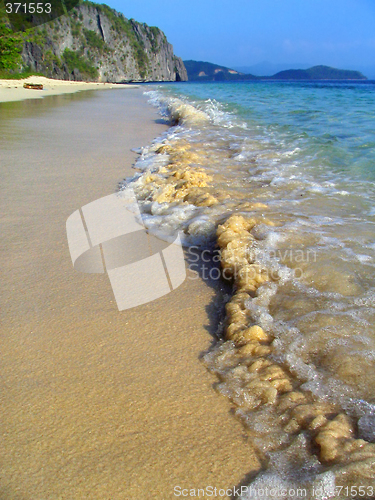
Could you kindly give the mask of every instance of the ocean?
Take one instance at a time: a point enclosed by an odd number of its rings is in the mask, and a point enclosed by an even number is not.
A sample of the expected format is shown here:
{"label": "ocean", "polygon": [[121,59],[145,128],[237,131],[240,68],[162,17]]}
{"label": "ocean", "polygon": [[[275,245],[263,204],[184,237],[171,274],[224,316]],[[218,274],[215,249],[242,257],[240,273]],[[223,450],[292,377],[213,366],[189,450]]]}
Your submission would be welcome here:
{"label": "ocean", "polygon": [[[150,101],[171,124],[169,130],[151,144],[141,149],[136,164],[137,174],[123,184],[122,189],[132,188],[137,194],[146,227],[166,240],[180,232],[188,257],[197,251],[207,251],[213,262],[220,260],[224,280],[232,287],[214,346],[203,358],[207,368],[218,376],[216,389],[231,400],[236,417],[245,425],[262,464],[262,470],[251,484],[253,493],[244,491],[241,498],[296,498],[290,491],[301,488],[306,490],[305,498],[373,498],[375,494],[375,176],[375,84],[371,82],[225,82],[200,84],[191,83],[151,85],[145,90]],[[264,490],[273,487],[278,494],[265,496]]]}

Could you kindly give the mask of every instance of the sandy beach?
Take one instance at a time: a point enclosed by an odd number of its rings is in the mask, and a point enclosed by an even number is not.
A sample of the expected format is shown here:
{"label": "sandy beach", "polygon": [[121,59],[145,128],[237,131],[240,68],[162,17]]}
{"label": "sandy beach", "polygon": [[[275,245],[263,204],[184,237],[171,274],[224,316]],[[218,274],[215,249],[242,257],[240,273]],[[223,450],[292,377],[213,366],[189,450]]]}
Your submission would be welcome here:
{"label": "sandy beach", "polygon": [[230,413],[230,403],[211,388],[217,379],[208,372],[199,357],[209,348],[216,325],[215,302],[219,291],[202,280],[188,280],[174,292],[155,301],[128,311],[118,312],[107,275],[81,274],[73,270],[66,239],[65,223],[70,214],[82,205],[116,191],[118,182],[134,172],[131,168],[136,156],[130,149],[144,145],[168,128],[148,104],[141,89],[124,90],[59,95],[36,101],[7,102],[0,105],[0,145],[2,188],[1,200],[2,336],[1,360],[3,380],[2,401],[1,498],[5,500],[58,499],[128,499],[151,498],[163,500],[175,498],[174,487],[193,488],[229,488],[249,480],[244,476],[260,468],[244,428]]}
{"label": "sandy beach", "polygon": [[[97,89],[130,88],[138,87],[136,85],[122,84],[115,84],[92,82],[81,82],[61,80],[56,80],[40,76],[31,76],[27,78],[19,80],[12,80],[0,79],[0,102],[5,102],[18,101],[28,99],[39,99],[44,97]],[[24,83],[29,83],[43,85],[43,90],[27,89],[23,87]]]}

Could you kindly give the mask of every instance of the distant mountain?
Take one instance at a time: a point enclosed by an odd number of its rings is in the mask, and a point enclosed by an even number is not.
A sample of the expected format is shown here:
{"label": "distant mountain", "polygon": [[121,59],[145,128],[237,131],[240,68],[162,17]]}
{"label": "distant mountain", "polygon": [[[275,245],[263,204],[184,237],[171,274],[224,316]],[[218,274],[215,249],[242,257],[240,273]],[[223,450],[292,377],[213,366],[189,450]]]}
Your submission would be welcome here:
{"label": "distant mountain", "polygon": [[[300,63],[283,63],[277,64],[266,61],[265,61],[249,66],[234,66],[233,70],[234,69],[240,73],[244,73],[245,74],[250,73],[256,76],[272,76],[280,72],[291,69],[290,68],[306,70],[312,67],[312,64]],[[350,68],[360,72],[370,80],[375,80],[375,66],[366,66],[356,65],[355,68]]]}
{"label": "distant mountain", "polygon": [[343,70],[322,65],[320,66],[315,66],[306,70],[300,69],[295,70],[293,69],[282,71],[270,77],[266,79],[279,80],[368,80],[363,74],[358,71],[348,70]]}
{"label": "distant mountain", "polygon": [[291,69],[279,72],[271,76],[257,76],[240,72],[239,71],[207,62],[189,60],[184,62],[188,75],[189,81],[233,81],[256,80],[348,80],[368,80],[361,72],[352,70],[343,70],[322,65],[313,67],[306,69]]}
{"label": "distant mountain", "polygon": [[207,62],[189,60],[183,62],[188,73],[188,77],[189,81],[216,81],[239,80],[254,80],[258,78],[253,75],[244,74],[232,69]]}
{"label": "distant mountain", "polygon": [[245,74],[250,73],[257,76],[271,76],[277,73],[291,68],[302,69],[307,69],[311,67],[311,64],[301,63],[295,63],[291,64],[285,63],[276,64],[266,61],[265,61],[249,66],[237,66],[233,68],[240,72]]}

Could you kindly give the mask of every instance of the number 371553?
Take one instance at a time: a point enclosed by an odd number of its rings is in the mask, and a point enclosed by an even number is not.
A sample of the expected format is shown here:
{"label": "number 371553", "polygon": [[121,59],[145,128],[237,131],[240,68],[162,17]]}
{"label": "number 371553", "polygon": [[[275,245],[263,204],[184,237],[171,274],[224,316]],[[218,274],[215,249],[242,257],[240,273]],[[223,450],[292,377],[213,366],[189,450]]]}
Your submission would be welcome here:
{"label": "number 371553", "polygon": [[50,14],[52,9],[51,3],[6,3],[5,8],[6,6],[6,13],[9,14],[33,14],[35,13],[40,14],[45,13]]}

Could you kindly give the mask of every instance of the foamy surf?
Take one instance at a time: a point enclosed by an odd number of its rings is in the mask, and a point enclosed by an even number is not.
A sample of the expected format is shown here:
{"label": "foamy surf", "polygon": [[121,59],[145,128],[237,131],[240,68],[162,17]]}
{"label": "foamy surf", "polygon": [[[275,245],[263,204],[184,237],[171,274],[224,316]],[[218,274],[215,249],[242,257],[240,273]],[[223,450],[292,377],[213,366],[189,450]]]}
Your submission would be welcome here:
{"label": "foamy surf", "polygon": [[148,95],[174,125],[165,135],[143,150],[135,166],[141,172],[123,185],[134,190],[140,203],[144,226],[165,239],[182,230],[184,244],[218,249],[223,277],[233,283],[233,294],[227,305],[220,341],[205,357],[205,363],[218,377],[217,389],[232,401],[237,416],[248,429],[264,468],[252,484],[254,489],[274,485],[306,488],[307,498],[347,498],[347,488],[363,486],[367,498],[371,497],[375,474],[375,402],[373,389],[375,378],[374,361],[375,351],[374,315],[375,293],[373,213],[375,194],[373,183],[349,180],[328,168],[338,151],[332,150],[325,166],[321,143],[306,132],[267,126],[247,120],[212,99],[193,101],[152,91]]}

